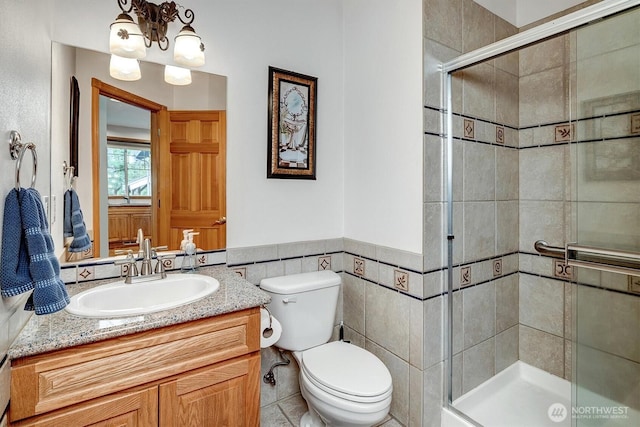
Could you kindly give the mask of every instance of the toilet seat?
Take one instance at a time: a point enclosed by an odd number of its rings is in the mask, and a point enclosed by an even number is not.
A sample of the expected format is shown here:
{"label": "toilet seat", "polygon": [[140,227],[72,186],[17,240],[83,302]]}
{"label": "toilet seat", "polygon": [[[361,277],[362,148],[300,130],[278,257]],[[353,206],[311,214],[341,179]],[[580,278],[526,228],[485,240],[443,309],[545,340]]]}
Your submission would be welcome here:
{"label": "toilet seat", "polygon": [[355,402],[366,403],[378,402],[384,400],[392,394],[392,380],[389,372],[385,365],[374,355],[363,349],[354,345],[340,341],[335,341],[300,352],[300,364],[303,375],[314,385],[320,389],[336,397]]}

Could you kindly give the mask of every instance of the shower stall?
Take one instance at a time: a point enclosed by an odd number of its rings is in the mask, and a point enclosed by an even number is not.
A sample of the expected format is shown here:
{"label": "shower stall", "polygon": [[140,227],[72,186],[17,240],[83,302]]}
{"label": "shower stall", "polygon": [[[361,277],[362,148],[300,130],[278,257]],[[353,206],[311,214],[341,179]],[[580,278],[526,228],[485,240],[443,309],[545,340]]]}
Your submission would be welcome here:
{"label": "shower stall", "polygon": [[519,426],[640,426],[640,6],[640,1],[605,0],[443,63],[443,134],[448,250],[445,405],[443,425]]}

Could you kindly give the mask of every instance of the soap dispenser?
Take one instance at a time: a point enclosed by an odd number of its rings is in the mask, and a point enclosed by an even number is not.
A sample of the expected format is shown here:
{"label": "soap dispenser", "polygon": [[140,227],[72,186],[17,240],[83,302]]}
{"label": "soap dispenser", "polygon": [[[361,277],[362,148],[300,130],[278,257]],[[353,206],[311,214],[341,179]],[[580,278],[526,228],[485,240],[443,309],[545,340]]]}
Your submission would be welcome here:
{"label": "soap dispenser", "polygon": [[183,251],[183,259],[181,271],[184,272],[194,272],[198,270],[198,264],[196,256],[197,251],[196,246],[193,240],[193,235],[199,235],[199,232],[193,232],[193,230],[189,230],[184,233],[186,238],[186,244],[183,239],[184,246]]}

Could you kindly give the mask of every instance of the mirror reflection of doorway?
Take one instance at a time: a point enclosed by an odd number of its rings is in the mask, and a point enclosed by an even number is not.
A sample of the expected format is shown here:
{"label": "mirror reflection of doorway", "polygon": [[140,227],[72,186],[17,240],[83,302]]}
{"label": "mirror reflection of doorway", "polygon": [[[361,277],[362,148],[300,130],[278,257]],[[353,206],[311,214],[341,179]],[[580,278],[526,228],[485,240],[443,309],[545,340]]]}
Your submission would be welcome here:
{"label": "mirror reflection of doorway", "polygon": [[149,110],[101,95],[100,105],[101,116],[105,117],[106,126],[100,129],[106,131],[106,136],[101,135],[100,141],[106,141],[106,173],[101,171],[101,180],[105,179],[107,183],[107,197],[101,197],[101,210],[106,203],[108,220],[108,254],[114,255],[115,251],[132,249],[135,253],[138,249],[138,230],[142,230],[143,238],[152,238],[152,212],[151,205],[153,192],[150,126],[151,118]]}
{"label": "mirror reflection of doorway", "polygon": [[[167,246],[169,250],[178,250],[184,229],[192,229],[198,233],[197,248],[204,250],[224,249],[226,242],[226,113],[222,110],[183,110],[169,111],[166,107],[97,80],[92,79],[93,218],[94,234],[95,256],[114,255],[115,250],[130,250],[135,254],[138,250],[138,230],[142,229],[144,238],[150,238],[153,246]],[[114,124],[119,121],[110,117],[106,105],[117,104],[111,99],[118,99],[130,121],[136,113],[141,115],[140,123]],[[143,127],[142,122],[150,124]]]}

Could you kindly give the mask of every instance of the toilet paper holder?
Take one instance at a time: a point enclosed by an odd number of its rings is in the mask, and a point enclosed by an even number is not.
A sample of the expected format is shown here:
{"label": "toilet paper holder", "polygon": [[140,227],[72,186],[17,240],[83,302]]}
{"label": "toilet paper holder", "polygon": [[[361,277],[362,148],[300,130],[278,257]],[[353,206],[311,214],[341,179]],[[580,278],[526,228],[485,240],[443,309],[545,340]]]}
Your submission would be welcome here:
{"label": "toilet paper holder", "polygon": [[266,310],[269,315],[269,326],[262,331],[262,334],[264,338],[268,338],[272,336],[273,332],[272,325],[272,316],[269,310],[266,306],[267,305],[262,305],[261,307]]}

